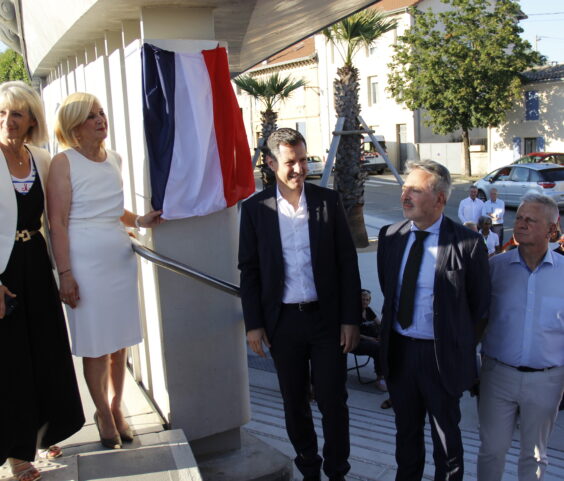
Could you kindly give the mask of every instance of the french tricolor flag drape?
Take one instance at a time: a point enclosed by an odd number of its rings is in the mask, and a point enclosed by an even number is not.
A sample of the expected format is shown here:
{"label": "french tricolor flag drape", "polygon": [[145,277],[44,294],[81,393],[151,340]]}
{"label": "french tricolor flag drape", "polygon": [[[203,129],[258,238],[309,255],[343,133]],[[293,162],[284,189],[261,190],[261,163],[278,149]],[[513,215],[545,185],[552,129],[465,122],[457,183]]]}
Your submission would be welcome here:
{"label": "french tricolor flag drape", "polygon": [[203,51],[197,54],[176,53],[164,50],[149,44],[144,44],[142,50],[143,101],[144,125],[150,168],[153,208],[163,210],[163,218],[174,219],[206,215],[231,206],[252,194],[255,189],[250,153],[240,110],[230,82],[227,55],[224,48]]}

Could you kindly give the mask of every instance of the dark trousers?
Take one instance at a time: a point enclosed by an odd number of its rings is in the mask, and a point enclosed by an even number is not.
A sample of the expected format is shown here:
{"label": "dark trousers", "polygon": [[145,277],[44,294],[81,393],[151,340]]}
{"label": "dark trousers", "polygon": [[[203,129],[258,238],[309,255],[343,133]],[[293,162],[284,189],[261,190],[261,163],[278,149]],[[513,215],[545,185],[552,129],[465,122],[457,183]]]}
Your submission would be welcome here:
{"label": "dark trousers", "polygon": [[322,425],[325,442],[323,449],[323,469],[328,477],[335,477],[346,474],[350,468],[348,458],[350,450],[346,382],[346,358],[340,345],[340,325],[330,325],[322,319],[319,311],[303,312],[288,306],[283,306],[278,324],[271,340],[271,353],[277,370],[280,388],[284,403],[286,427],[289,438],[297,454],[295,461],[297,467],[304,476],[314,476],[320,472],[322,460],[318,454],[317,440],[308,396],[310,383],[310,364],[316,402],[322,415]]}
{"label": "dark trousers", "polygon": [[364,355],[369,356],[373,359],[374,365],[374,369],[377,376],[382,376],[382,371],[379,359],[380,346],[379,342],[374,339],[370,339],[365,337],[361,337],[357,346],[352,352],[357,355]]}
{"label": "dark trousers", "polygon": [[458,481],[463,479],[463,448],[459,426],[460,416],[459,397],[451,396],[442,386],[435,358],[434,341],[413,340],[392,332],[390,342],[390,374],[387,383],[391,400],[396,416],[396,459],[398,466],[396,481],[421,481],[423,473],[425,458],[424,431],[425,418],[428,413],[433,444],[433,455],[435,466],[435,481]]}
{"label": "dark trousers", "polygon": [[503,247],[504,229],[504,228],[503,224],[493,224],[491,228],[491,231],[497,234],[499,238],[500,248]]}

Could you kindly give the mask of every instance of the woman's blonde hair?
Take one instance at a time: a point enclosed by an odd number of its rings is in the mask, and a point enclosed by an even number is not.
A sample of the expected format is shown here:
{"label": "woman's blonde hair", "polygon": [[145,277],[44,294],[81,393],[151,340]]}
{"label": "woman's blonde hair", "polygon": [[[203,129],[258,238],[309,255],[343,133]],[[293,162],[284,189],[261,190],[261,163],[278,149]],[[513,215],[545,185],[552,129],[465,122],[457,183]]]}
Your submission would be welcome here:
{"label": "woman's blonde hair", "polygon": [[10,81],[0,84],[0,108],[16,110],[28,110],[31,117],[35,120],[36,124],[29,128],[24,141],[33,145],[42,146],[47,143],[48,139],[43,103],[37,92],[32,87],[21,81]]}
{"label": "woman's blonde hair", "polygon": [[55,125],[55,134],[58,141],[63,147],[68,148],[76,147],[79,143],[74,130],[86,121],[94,103],[100,104],[99,100],[94,95],[83,92],[77,92],[68,96],[59,107],[57,114]]}

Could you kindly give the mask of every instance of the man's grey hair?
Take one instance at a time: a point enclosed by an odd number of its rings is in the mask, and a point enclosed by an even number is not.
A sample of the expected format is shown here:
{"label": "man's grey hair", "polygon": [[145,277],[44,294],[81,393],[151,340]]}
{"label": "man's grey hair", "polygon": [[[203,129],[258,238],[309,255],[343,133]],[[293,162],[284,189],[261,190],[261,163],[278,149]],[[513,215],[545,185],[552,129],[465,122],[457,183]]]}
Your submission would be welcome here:
{"label": "man's grey hair", "polygon": [[288,145],[295,146],[303,142],[303,143],[307,150],[307,145],[304,137],[299,131],[289,128],[280,128],[269,135],[266,145],[267,147],[265,154],[271,156],[277,161],[280,153],[280,145]]}
{"label": "man's grey hair", "polygon": [[429,159],[423,159],[425,160],[409,161],[407,165],[407,174],[416,169],[420,169],[430,174],[434,177],[433,188],[434,192],[444,192],[447,201],[450,196],[452,189],[452,182],[449,170],[443,165]]}
{"label": "man's grey hair", "polygon": [[544,206],[544,209],[549,223],[557,223],[559,216],[559,210],[558,206],[554,200],[550,197],[536,192],[531,191],[526,193],[522,198],[519,207],[527,203],[536,203]]}

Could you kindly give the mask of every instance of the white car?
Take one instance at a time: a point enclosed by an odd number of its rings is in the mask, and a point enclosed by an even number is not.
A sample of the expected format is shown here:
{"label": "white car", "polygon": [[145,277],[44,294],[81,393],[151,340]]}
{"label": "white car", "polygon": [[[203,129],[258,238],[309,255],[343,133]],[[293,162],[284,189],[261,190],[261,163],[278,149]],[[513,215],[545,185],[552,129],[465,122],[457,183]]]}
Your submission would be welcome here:
{"label": "white car", "polygon": [[308,156],[307,158],[308,166],[308,170],[307,177],[311,177],[316,176],[321,177],[324,171],[326,163],[318,156]]}
{"label": "white car", "polygon": [[498,196],[509,206],[518,206],[523,195],[532,190],[553,198],[559,207],[564,207],[564,166],[548,163],[537,163],[535,164],[514,164],[497,169],[474,183],[478,190],[478,197],[485,202],[488,198],[490,190],[495,187],[498,192]]}

